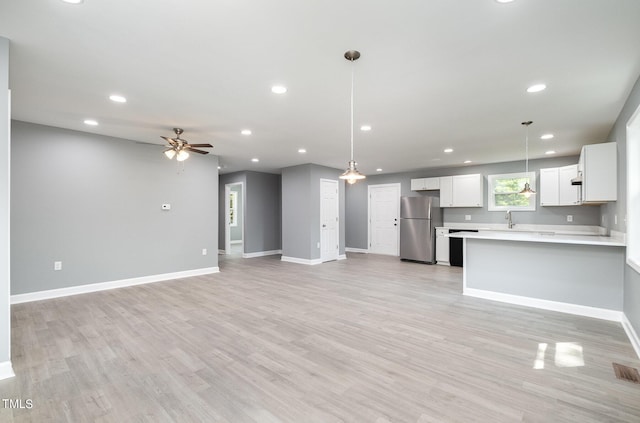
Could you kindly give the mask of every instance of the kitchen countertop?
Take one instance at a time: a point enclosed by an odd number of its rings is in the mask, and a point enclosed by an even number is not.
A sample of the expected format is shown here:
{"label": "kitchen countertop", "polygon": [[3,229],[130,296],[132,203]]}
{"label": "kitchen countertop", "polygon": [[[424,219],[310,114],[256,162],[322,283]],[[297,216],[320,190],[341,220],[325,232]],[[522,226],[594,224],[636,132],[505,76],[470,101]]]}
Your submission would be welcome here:
{"label": "kitchen countertop", "polygon": [[621,239],[616,237],[593,235],[560,234],[548,231],[511,231],[507,230],[480,230],[477,232],[460,232],[449,234],[447,237],[474,239],[513,241],[568,244],[591,245],[609,246],[616,247],[624,247],[626,243]]}

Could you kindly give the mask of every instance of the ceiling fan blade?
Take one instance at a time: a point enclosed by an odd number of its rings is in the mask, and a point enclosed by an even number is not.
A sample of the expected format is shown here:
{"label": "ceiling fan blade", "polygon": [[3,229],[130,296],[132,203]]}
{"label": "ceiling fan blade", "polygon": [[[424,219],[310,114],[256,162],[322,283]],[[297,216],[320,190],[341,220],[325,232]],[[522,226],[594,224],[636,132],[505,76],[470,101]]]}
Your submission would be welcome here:
{"label": "ceiling fan blade", "polygon": [[188,150],[186,151],[202,154],[209,154],[209,152],[207,151],[200,150],[192,148],[191,147],[190,145],[186,145],[184,148],[184,150]]}
{"label": "ceiling fan blade", "polygon": [[200,147],[213,148],[213,145],[209,144],[187,144],[191,147]]}
{"label": "ceiling fan blade", "polygon": [[173,146],[175,146],[179,143],[177,141],[171,138],[163,136],[160,137],[162,138],[167,141],[167,142]]}

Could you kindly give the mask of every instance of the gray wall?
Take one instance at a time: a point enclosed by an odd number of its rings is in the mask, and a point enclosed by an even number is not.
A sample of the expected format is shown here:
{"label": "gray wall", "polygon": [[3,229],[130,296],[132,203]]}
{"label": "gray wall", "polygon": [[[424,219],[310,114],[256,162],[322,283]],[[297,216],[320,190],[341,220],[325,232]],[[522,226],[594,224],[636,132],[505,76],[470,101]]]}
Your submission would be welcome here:
{"label": "gray wall", "polygon": [[348,223],[345,218],[345,183],[337,178],[344,171],[312,164],[306,164],[282,169],[282,248],[284,256],[310,260],[320,259],[320,249],[316,246],[320,240],[320,179],[339,180],[339,254],[344,254],[346,229]]}
{"label": "gray wall", "polygon": [[10,114],[8,104],[9,74],[9,40],[0,36],[0,363],[10,362],[10,300],[9,296],[10,286],[10,227],[9,223],[10,207],[10,150],[11,146],[10,135]]}
{"label": "gray wall", "polygon": [[[218,198],[216,191],[218,185],[217,156],[193,156],[178,168],[176,160],[167,160],[158,146],[81,132],[13,121],[11,246],[12,294],[16,294],[204,268],[216,267],[218,263],[216,251]],[[61,271],[53,271],[53,262],[60,260],[64,266]],[[161,211],[162,203],[171,203],[171,211]],[[206,247],[210,253],[204,256],[200,253]]]}
{"label": "gray wall", "polygon": [[[380,175],[368,175],[366,180],[347,187],[346,243],[347,247],[367,249],[367,209],[368,205],[367,196],[367,189],[368,185],[395,183],[401,183],[401,196],[419,196],[424,195],[439,196],[439,191],[428,191],[418,192],[410,190],[410,180],[414,178],[431,177],[481,173],[484,178],[484,206],[480,208],[443,208],[443,222],[486,223],[505,223],[504,217],[505,213],[501,211],[488,211],[487,192],[487,175],[520,172],[524,171],[524,160],[520,161],[450,168],[428,169],[403,173]],[[600,207],[585,206],[541,207],[539,203],[539,196],[535,196],[537,204],[535,211],[518,211],[513,213],[513,221],[517,224],[580,225],[593,225],[598,226],[600,222]],[[539,188],[539,168],[557,167],[577,163],[579,158],[574,156],[533,160],[529,161],[529,169],[536,172]],[[568,223],[565,219],[568,214],[573,215],[573,223]],[[471,215],[471,221],[465,221],[465,215]]]}
{"label": "gray wall", "polygon": [[281,175],[249,171],[245,173],[247,177],[245,203],[245,253],[281,250]]}
{"label": "gray wall", "polygon": [[242,182],[244,186],[244,253],[252,253],[281,250],[281,175],[259,172],[247,171],[220,175],[219,192],[220,201],[219,216],[219,248],[223,250],[225,246],[224,233],[225,228],[224,215],[224,193],[226,184]]}
{"label": "gray wall", "polygon": [[[608,137],[608,141],[616,141],[618,153],[618,177],[617,181],[618,191],[618,202],[601,206],[606,227],[623,233],[627,230],[625,221],[627,202],[626,194],[627,184],[627,160],[626,153],[627,149],[626,126],[633,113],[640,105],[640,77],[636,82],[613,128]],[[633,326],[636,333],[640,335],[640,274],[625,263],[624,276],[624,313]],[[615,214],[618,218],[618,223],[614,223]]]}
{"label": "gray wall", "polygon": [[[236,206],[236,218],[237,226],[232,226],[230,229],[230,241],[242,241],[243,237],[242,229],[243,225],[244,213],[243,209],[244,207],[244,199],[243,201],[244,194],[243,185],[239,184],[231,186],[230,191],[232,192],[236,192],[237,203]],[[220,200],[223,204],[222,200]]]}

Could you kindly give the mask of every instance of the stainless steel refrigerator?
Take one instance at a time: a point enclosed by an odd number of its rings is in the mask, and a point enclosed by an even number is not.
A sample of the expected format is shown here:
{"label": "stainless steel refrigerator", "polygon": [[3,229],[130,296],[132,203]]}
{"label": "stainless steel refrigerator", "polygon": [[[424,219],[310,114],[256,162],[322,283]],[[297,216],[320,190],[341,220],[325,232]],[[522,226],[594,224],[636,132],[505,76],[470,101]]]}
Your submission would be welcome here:
{"label": "stainless steel refrigerator", "polygon": [[435,228],[442,225],[442,213],[439,203],[439,198],[433,197],[419,196],[421,197],[401,197],[400,224],[400,258],[404,260],[410,260],[428,263],[435,263]]}

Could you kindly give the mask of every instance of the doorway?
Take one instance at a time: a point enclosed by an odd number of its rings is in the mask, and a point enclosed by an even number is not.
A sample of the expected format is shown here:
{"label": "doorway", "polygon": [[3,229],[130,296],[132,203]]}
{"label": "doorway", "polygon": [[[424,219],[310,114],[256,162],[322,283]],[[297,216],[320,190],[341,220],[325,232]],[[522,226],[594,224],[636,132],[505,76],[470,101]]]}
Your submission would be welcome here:
{"label": "doorway", "polygon": [[242,182],[225,184],[225,254],[229,254],[242,256],[244,252],[244,204],[245,200],[244,191],[244,187]]}
{"label": "doorway", "polygon": [[339,255],[339,223],[338,219],[339,213],[338,188],[338,180],[320,179],[320,192],[321,196],[320,219],[321,226],[320,231],[320,240],[321,262],[337,260]]}
{"label": "doorway", "polygon": [[399,183],[394,184],[372,185],[368,186],[369,202],[368,206],[369,224],[369,253],[399,256],[399,223],[400,203],[401,187]]}

